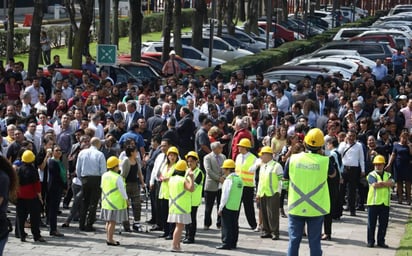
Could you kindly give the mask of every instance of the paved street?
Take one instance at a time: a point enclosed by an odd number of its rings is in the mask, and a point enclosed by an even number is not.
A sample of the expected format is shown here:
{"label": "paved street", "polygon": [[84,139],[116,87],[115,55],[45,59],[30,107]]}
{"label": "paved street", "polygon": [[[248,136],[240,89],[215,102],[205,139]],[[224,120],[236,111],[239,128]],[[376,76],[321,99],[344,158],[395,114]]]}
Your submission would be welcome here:
{"label": "paved street", "polygon": [[[78,231],[78,222],[73,222],[71,228],[59,228],[66,236],[62,238],[49,237],[47,228],[42,228],[42,234],[48,242],[44,243],[34,243],[31,234],[24,244],[11,233],[3,255],[63,255],[68,254],[72,256],[83,255],[143,255],[147,256],[156,255],[181,255],[181,253],[170,253],[171,242],[158,237],[161,232],[135,233],[123,233],[119,235],[116,231],[115,238],[122,244],[118,247],[106,246],[105,239],[104,222],[99,220],[95,225],[97,229],[95,233],[89,233]],[[350,217],[347,211],[339,222],[333,224],[332,241],[327,241],[322,243],[324,255],[330,256],[347,255],[356,256],[381,255],[390,256],[395,255],[396,249],[399,245],[410,210],[409,206],[394,203],[391,208],[389,225],[386,244],[390,245],[390,249],[370,248],[365,247],[366,235],[366,212],[358,212],[358,217]],[[240,220],[240,233],[238,245],[238,249],[227,251],[218,250],[214,248],[220,244],[220,230],[213,228],[207,231],[203,231],[203,215],[204,209],[202,205],[198,212],[198,233],[196,237],[196,244],[182,245],[182,249],[185,251],[184,255],[234,255],[238,256],[247,255],[286,255],[288,242],[287,231],[287,219],[281,217],[281,236],[279,241],[273,241],[269,239],[261,239],[258,233],[252,231],[248,226],[242,210]],[[309,255],[307,239],[303,239],[301,246],[301,255]],[[60,226],[69,210],[64,210],[59,219]],[[12,207],[12,216],[14,221],[14,211]],[[145,220],[144,211],[141,219]],[[31,230],[25,229],[29,234]]]}

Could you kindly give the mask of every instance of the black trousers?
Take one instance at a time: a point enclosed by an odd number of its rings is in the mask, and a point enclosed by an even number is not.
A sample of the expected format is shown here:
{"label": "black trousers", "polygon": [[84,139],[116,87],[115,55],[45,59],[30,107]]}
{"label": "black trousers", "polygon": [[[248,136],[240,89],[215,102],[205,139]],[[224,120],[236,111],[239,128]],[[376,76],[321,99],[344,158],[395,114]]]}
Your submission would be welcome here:
{"label": "black trousers", "polygon": [[344,182],[347,186],[348,190],[348,203],[349,209],[351,213],[355,213],[356,211],[356,204],[357,188],[359,187],[360,175],[361,171],[360,167],[345,167],[343,174]]}
{"label": "black trousers", "polygon": [[[220,189],[216,191],[204,191],[205,203],[205,205],[204,226],[208,226],[207,227],[211,226],[212,222],[211,216],[215,202],[216,200],[217,207],[217,211],[220,204],[221,196],[221,189]],[[216,224],[217,226],[221,226],[221,216],[217,216],[217,220]]]}
{"label": "black trousers", "polygon": [[191,222],[190,224],[186,224],[185,227],[186,232],[185,237],[186,238],[194,241],[196,233],[197,227],[197,214],[198,206],[192,206],[191,209]]}
{"label": "black trousers", "polygon": [[239,225],[238,221],[239,217],[239,211],[234,211],[224,208],[222,211],[222,226],[221,230],[222,238],[222,245],[231,248],[236,248],[238,239],[239,231]]}
{"label": "black trousers", "polygon": [[367,236],[367,240],[369,244],[374,244],[375,242],[375,231],[377,222],[379,221],[379,224],[377,236],[377,245],[381,245],[385,244],[385,237],[388,224],[389,216],[389,212],[390,208],[389,207],[382,204],[383,205],[378,205],[368,206],[368,221]]}
{"label": "black trousers", "polygon": [[80,212],[79,226],[82,230],[85,226],[89,227],[93,227],[92,226],[96,220],[96,214],[97,206],[101,193],[100,182],[101,184],[101,176],[87,176],[81,178],[82,182],[82,186],[83,202]]}
{"label": "black trousers", "polygon": [[33,199],[18,199],[16,207],[17,221],[16,223],[17,227],[16,231],[21,238],[24,238],[25,236],[24,226],[28,216],[30,213],[31,231],[34,239],[38,239],[41,235],[40,234],[40,223],[41,207],[41,203],[37,197]]}
{"label": "black trousers", "polygon": [[57,230],[57,217],[62,194],[62,189],[56,189],[54,190],[49,190],[48,193],[47,201],[48,209],[48,217],[50,228],[50,232],[58,231]]}
{"label": "black trousers", "polygon": [[245,213],[248,223],[252,229],[255,229],[257,226],[257,224],[255,216],[254,206],[253,202],[254,196],[254,187],[245,187],[247,186],[243,187],[242,201],[244,208]]}
{"label": "black trousers", "polygon": [[163,228],[165,235],[172,235],[173,233],[172,229],[168,222],[167,221],[168,217],[169,205],[169,200],[165,199],[159,199],[160,203],[160,211],[159,211],[161,227]]}
{"label": "black trousers", "polygon": [[158,183],[156,180],[155,182],[153,191],[150,191],[149,195],[150,199],[151,211],[151,220],[155,221],[156,224],[160,226],[160,224],[158,220],[158,213],[157,215],[158,209],[158,204],[157,200],[159,193],[159,188]]}

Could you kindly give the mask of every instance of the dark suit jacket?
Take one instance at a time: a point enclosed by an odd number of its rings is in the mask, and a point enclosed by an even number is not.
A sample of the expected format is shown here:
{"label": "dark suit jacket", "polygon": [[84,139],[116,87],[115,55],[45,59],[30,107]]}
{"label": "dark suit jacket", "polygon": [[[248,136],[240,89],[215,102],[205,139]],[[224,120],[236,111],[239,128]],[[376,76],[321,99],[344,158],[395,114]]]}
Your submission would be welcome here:
{"label": "dark suit jacket", "polygon": [[125,120],[126,130],[129,130],[132,125],[136,123],[139,118],[144,117],[141,114],[136,111],[133,116],[133,119],[129,127],[129,113],[126,114]]}
{"label": "dark suit jacket", "polygon": [[[151,106],[147,105],[144,106],[144,111],[143,115],[146,121],[151,117],[154,116],[154,110]],[[139,114],[140,112],[141,114],[140,110],[139,108]],[[138,107],[140,108],[141,106]]]}
{"label": "dark suit jacket", "polygon": [[[97,110],[97,106],[93,105],[91,107],[90,105],[87,109],[88,114],[89,113],[92,112],[97,113],[98,109]],[[100,105],[100,111],[104,111],[102,112],[107,113],[108,111],[108,109],[102,105]]]}
{"label": "dark suit jacket", "polygon": [[192,119],[191,115],[187,115],[184,117],[177,123],[176,128],[177,132],[179,136],[179,143],[178,141],[181,150],[185,152],[181,153],[184,154],[194,149],[194,139],[196,128],[195,124]]}
{"label": "dark suit jacket", "polygon": [[48,191],[59,191],[64,189],[65,187],[65,183],[62,179],[60,173],[60,167],[57,161],[53,159],[49,159],[48,162]]}
{"label": "dark suit jacket", "polygon": [[147,120],[147,128],[149,131],[153,131],[156,127],[162,125],[166,125],[166,120],[165,120],[159,115],[155,115],[151,117]]}

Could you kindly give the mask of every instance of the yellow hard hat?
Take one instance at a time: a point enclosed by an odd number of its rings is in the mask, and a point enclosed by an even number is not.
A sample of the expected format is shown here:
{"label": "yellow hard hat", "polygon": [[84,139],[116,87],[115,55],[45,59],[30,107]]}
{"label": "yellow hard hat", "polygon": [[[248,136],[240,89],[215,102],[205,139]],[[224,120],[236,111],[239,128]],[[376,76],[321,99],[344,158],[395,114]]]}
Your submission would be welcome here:
{"label": "yellow hard hat", "polygon": [[188,168],[187,164],[185,160],[180,160],[176,163],[175,167],[175,171],[179,171],[183,172],[186,171],[187,167]]}
{"label": "yellow hard hat", "polygon": [[179,150],[175,147],[174,146],[170,147],[167,151],[167,154],[165,155],[169,155],[170,153],[174,153],[178,155],[179,155]]}
{"label": "yellow hard hat", "polygon": [[30,150],[25,150],[23,153],[21,158],[22,162],[27,163],[31,163],[35,161],[35,157],[34,153]]}
{"label": "yellow hard hat", "polygon": [[267,146],[263,146],[265,147],[262,147],[260,151],[260,155],[264,153],[274,154],[273,153],[273,152],[271,148],[272,147]]}
{"label": "yellow hard hat", "polygon": [[385,164],[386,162],[384,156],[380,155],[376,155],[373,160],[373,164]]}
{"label": "yellow hard hat", "polygon": [[221,167],[221,168],[226,169],[234,169],[236,165],[235,166],[235,162],[231,159],[226,159],[223,163]]}
{"label": "yellow hard hat", "polygon": [[322,131],[318,128],[314,128],[310,130],[309,131],[304,138],[304,141],[307,146],[314,147],[322,147],[324,144],[324,135]]}
{"label": "yellow hard hat", "polygon": [[107,168],[110,169],[111,169],[119,165],[120,164],[120,160],[116,157],[114,156],[112,156],[108,158],[107,161]]}
{"label": "yellow hard hat", "polygon": [[246,148],[250,148],[252,147],[251,142],[248,138],[245,138],[241,139],[237,145],[238,146],[244,147]]}
{"label": "yellow hard hat", "polygon": [[198,154],[194,151],[191,151],[187,153],[185,157],[187,160],[189,156],[190,157],[193,157],[197,159],[198,161],[199,159],[199,158]]}

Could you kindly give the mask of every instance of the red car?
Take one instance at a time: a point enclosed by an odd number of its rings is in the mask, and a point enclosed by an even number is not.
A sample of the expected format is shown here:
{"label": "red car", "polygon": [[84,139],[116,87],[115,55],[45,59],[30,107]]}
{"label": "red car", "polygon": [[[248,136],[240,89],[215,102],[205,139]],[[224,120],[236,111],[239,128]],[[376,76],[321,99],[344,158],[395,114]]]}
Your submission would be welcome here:
{"label": "red car", "polygon": [[[276,23],[272,22],[272,26],[271,27],[270,32],[273,32],[273,38],[281,38],[285,40],[285,42],[293,41],[302,36],[297,33],[286,28]],[[259,27],[266,30],[267,24],[267,23],[263,21],[259,21],[258,24]]]}
{"label": "red car", "polygon": [[[71,72],[77,77],[75,78],[81,79],[83,74],[83,70],[79,69],[65,68],[56,68],[55,70],[60,72],[61,73],[63,77],[68,77]],[[43,72],[44,76],[48,77],[51,76],[51,75],[48,69],[44,67]],[[98,75],[94,74],[92,74],[92,79],[99,81],[100,79],[100,77]]]}

